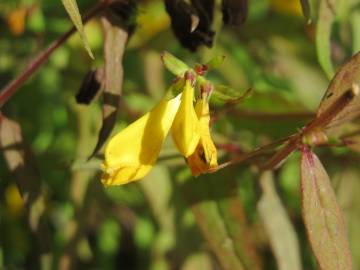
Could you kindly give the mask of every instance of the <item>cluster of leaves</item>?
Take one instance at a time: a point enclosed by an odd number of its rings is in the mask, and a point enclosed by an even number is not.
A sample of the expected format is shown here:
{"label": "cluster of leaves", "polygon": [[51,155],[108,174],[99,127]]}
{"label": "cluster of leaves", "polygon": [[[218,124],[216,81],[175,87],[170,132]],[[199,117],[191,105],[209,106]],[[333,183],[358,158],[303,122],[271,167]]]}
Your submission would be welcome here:
{"label": "cluster of leaves", "polygon": [[[360,267],[359,212],[360,203],[356,191],[359,187],[358,157],[349,150],[359,151],[359,125],[355,120],[359,115],[359,83],[360,77],[359,30],[356,26],[360,14],[358,1],[296,1],[214,1],[101,1],[93,8],[90,1],[62,0],[63,4],[75,26],[42,52],[20,73],[27,60],[22,56],[37,52],[46,43],[66,31],[70,24],[57,3],[41,5],[35,0],[14,2],[7,0],[0,4],[1,25],[6,29],[0,42],[0,83],[5,85],[11,77],[21,74],[0,92],[1,115],[0,140],[3,159],[0,190],[1,206],[0,243],[0,267],[21,267],[39,269],[59,268],[146,269],[311,269],[316,267],[312,252],[320,269],[356,269]],[[142,181],[122,187],[104,189],[99,183],[99,151],[113,129],[120,129],[153,105],[173,78],[163,71],[163,65],[177,76],[192,67],[197,72],[210,71],[206,78],[216,85],[212,100],[214,137],[223,163],[215,173],[193,179],[170,143],[162,151],[160,164]],[[23,82],[41,65],[41,71],[24,85],[19,93],[7,102]],[[89,104],[101,96],[102,104],[85,106],[76,104],[74,95],[78,103]],[[82,20],[77,4],[90,11]],[[63,45],[76,28],[80,34]],[[168,54],[160,55],[166,49],[185,61],[181,61]],[[330,169],[327,174],[314,150]],[[244,100],[243,95],[250,87],[252,96]],[[86,72],[79,93],[74,92]],[[220,31],[222,23],[233,26]],[[329,174],[338,182],[331,184]],[[181,46],[198,53],[191,54]],[[292,153],[283,166],[278,166]],[[86,34],[83,25],[89,22]],[[51,55],[49,63],[42,64]],[[81,43],[86,49],[82,54]],[[331,77],[330,85],[323,94]]]}

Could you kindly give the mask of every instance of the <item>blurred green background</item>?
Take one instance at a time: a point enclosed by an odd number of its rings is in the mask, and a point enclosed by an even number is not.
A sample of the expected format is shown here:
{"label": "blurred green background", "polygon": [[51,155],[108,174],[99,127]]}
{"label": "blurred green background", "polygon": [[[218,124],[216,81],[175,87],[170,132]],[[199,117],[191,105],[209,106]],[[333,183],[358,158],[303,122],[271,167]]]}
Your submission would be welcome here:
{"label": "blurred green background", "polygon": [[[31,216],[24,206],[15,183],[15,175],[8,169],[2,155],[0,165],[0,269],[182,269],[286,269],[283,265],[293,265],[293,269],[317,269],[307,239],[301,217],[299,181],[299,157],[296,152],[273,174],[260,176],[256,167],[246,163],[232,166],[210,175],[192,177],[181,156],[177,154],[171,140],[167,140],[157,165],[145,179],[124,186],[104,188],[99,181],[101,158],[97,157],[87,161],[95,145],[101,124],[101,99],[87,106],[76,104],[75,95],[85,74],[89,69],[101,66],[103,62],[103,37],[100,22],[95,18],[86,25],[86,32],[95,60],[89,58],[77,34],[56,50],[38,72],[29,79],[3,108],[2,113],[20,124],[24,140],[33,152],[45,200],[40,211],[46,220],[46,230],[34,233],[30,228]],[[162,65],[160,55],[165,49],[190,65],[207,62],[212,56],[225,55],[226,59],[220,68],[209,73],[206,77],[214,82],[228,85],[240,92],[252,87],[253,94],[230,111],[225,111],[221,103],[212,103],[211,112],[217,117],[212,129],[215,142],[219,145],[232,146],[245,152],[295,132],[305,124],[315,112],[329,81],[317,60],[315,45],[316,34],[314,24],[307,25],[302,15],[299,0],[251,0],[247,22],[239,27],[219,27],[213,49],[201,48],[193,54],[182,47],[171,31],[169,18],[162,1],[140,1],[137,19],[138,25],[126,49],[123,64],[124,70],[123,101],[114,132],[118,131],[150,108],[160,99],[173,77]],[[72,25],[60,1],[20,0],[1,0],[0,5],[0,87],[4,86],[19,74],[33,57]],[[340,204],[344,211],[354,262],[354,269],[360,269],[360,202],[356,193],[360,190],[358,156],[344,148],[321,149],[318,153],[333,180]],[[333,61],[336,67],[360,48],[360,30],[358,26],[360,10],[358,1],[349,1],[341,6],[341,12],[334,25],[332,39]],[[89,0],[77,0],[82,15],[97,2]],[[230,160],[234,155],[225,147],[219,147],[220,162]],[[273,222],[275,229],[268,225]]]}

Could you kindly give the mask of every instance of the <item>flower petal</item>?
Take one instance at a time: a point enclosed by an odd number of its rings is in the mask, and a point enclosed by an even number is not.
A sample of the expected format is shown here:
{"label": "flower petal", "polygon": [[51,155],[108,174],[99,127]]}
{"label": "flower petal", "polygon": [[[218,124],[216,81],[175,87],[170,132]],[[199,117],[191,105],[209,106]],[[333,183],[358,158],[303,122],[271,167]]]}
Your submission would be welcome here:
{"label": "flower petal", "polygon": [[114,136],[107,145],[105,151],[105,160],[103,164],[103,171],[102,182],[106,185],[121,185],[142,178],[150,171],[158,156],[162,145],[169,130],[180,105],[180,100],[181,94],[176,97],[169,100],[165,98],[149,112],[134,122]]}
{"label": "flower petal", "polygon": [[197,101],[195,108],[196,113],[199,119],[200,140],[194,152],[187,158],[187,162],[192,171],[192,174],[195,176],[208,172],[210,168],[215,168],[218,166],[217,159],[217,151],[210,134],[209,124],[210,120],[209,106],[207,101],[205,97]]}
{"label": "flower petal", "polygon": [[199,122],[194,109],[193,103],[194,93],[194,89],[191,83],[191,80],[186,80],[184,88],[181,99],[181,103],[177,113],[174,120],[171,130],[174,142],[181,154],[187,157],[193,153],[198,143],[200,138],[199,129]]}

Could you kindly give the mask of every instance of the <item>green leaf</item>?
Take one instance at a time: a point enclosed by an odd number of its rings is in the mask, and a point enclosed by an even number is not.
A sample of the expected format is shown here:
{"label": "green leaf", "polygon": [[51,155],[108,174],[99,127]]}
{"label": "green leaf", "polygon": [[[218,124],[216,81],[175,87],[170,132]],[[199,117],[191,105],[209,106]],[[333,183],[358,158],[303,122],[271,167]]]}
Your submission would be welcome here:
{"label": "green leaf", "polygon": [[206,63],[206,65],[208,69],[209,70],[218,68],[224,61],[226,57],[223,55],[219,55],[214,57],[210,60],[210,61]]}
{"label": "green leaf", "polygon": [[278,267],[277,269],[282,270],[292,269],[293,270],[302,270],[299,249],[299,245],[295,230],[290,220],[285,208],[281,202],[281,200],[275,188],[273,177],[270,171],[268,171],[263,173],[260,179],[260,186],[262,191],[262,195],[257,206],[259,213],[267,234],[269,238],[270,244],[275,255]]}
{"label": "green leaf", "polygon": [[212,97],[215,101],[224,102],[239,102],[246,98],[252,93],[252,89],[249,89],[244,93],[236,90],[230,87],[222,85],[215,85],[214,90],[212,93]]}
{"label": "green leaf", "polygon": [[357,194],[360,189],[359,172],[355,168],[345,167],[343,171],[339,173],[338,181],[336,183],[338,184],[337,190],[338,200],[340,205],[343,210],[346,223],[348,227],[348,231],[350,246],[352,253],[354,266],[353,264],[353,269],[360,269],[360,241],[357,240],[360,239],[360,230],[358,229],[360,226],[360,196]]}
{"label": "green leaf", "polygon": [[316,44],[317,54],[318,60],[322,68],[329,79],[334,75],[334,70],[331,58],[331,36],[332,26],[335,19],[335,16],[333,8],[336,4],[336,0],[321,0],[320,4],[319,9],[318,19],[316,29]]}
{"label": "green leaf", "polygon": [[185,72],[189,70],[190,69],[187,64],[184,63],[184,62],[177,58],[173,55],[166,51],[165,50],[162,54],[162,60],[166,68],[172,73],[177,76],[183,76]]}
{"label": "green leaf", "polygon": [[[244,269],[261,269],[259,263],[260,259],[258,258],[249,234],[249,230],[242,203],[237,192],[237,184],[231,173],[224,175],[219,173],[199,176],[195,179],[187,175],[178,180],[185,198],[191,208],[200,231],[214,253],[223,269],[230,270],[235,269],[239,270]],[[220,178],[228,180],[219,182]],[[221,173],[226,172],[223,169]]]}
{"label": "green leaf", "polygon": [[79,10],[77,5],[76,0],[62,0],[62,2],[69,16],[76,28],[79,33],[81,39],[86,50],[91,58],[94,59],[94,57],[91,50],[85,33],[84,28]]}
{"label": "green leaf", "polygon": [[353,35],[352,41],[353,39],[352,45],[352,49],[353,53],[360,51],[360,30],[358,26],[360,25],[360,10],[356,9],[352,14],[350,18],[350,21],[352,29],[352,37]]}
{"label": "green leaf", "polygon": [[317,156],[306,147],[302,148],[301,163],[301,180],[302,202],[302,211],[306,229],[311,246],[320,268],[326,270],[352,270],[352,260],[345,226],[340,207],[337,202],[336,196],[331,186],[330,180],[328,175]]}

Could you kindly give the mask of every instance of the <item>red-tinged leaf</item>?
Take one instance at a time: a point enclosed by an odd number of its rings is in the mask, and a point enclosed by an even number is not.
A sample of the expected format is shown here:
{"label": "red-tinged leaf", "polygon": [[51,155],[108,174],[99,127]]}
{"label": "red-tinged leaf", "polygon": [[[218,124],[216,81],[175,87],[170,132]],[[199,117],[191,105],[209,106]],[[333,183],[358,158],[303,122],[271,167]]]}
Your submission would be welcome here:
{"label": "red-tinged leaf", "polygon": [[306,147],[304,146],[302,150],[301,163],[301,179],[302,201],[302,208],[303,216],[308,236],[311,246],[320,268],[324,270],[352,270],[352,260],[345,226],[340,207],[337,202],[336,196],[332,188],[329,177],[317,156]]}
{"label": "red-tinged leaf", "polygon": [[284,206],[282,205],[281,200],[276,191],[273,178],[271,172],[269,171],[263,173],[260,179],[260,186],[262,191],[262,195],[257,206],[262,222],[264,225],[267,236],[268,235],[271,247],[276,259],[279,270],[286,270],[290,269],[294,270],[298,270],[302,269],[299,249],[299,245],[295,230],[287,214]]}
{"label": "red-tinged leaf", "polygon": [[[103,105],[102,109],[103,115],[103,122],[99,134],[97,143],[93,152],[90,158],[94,156],[100,149],[110,134],[116,122],[117,113],[119,108],[123,82],[123,68],[122,64],[124,53],[129,37],[129,33],[133,27],[125,24],[128,22],[123,22],[121,13],[117,9],[111,14],[111,10],[101,19],[104,35],[104,54],[105,62],[103,80],[103,85],[104,89],[103,94]],[[130,8],[126,6],[122,8],[126,10]]]}
{"label": "red-tinged leaf", "polygon": [[[355,87],[359,88],[360,78],[360,52],[355,54],[351,59],[340,68],[332,80],[328,88],[323,97],[317,112],[317,117],[323,114],[327,111],[329,111],[329,108],[351,89]],[[356,93],[356,89],[354,89],[353,94],[355,95],[349,103],[334,117],[331,120],[327,125],[330,133],[333,128],[337,127],[343,123],[354,119],[360,116],[360,95]]]}

